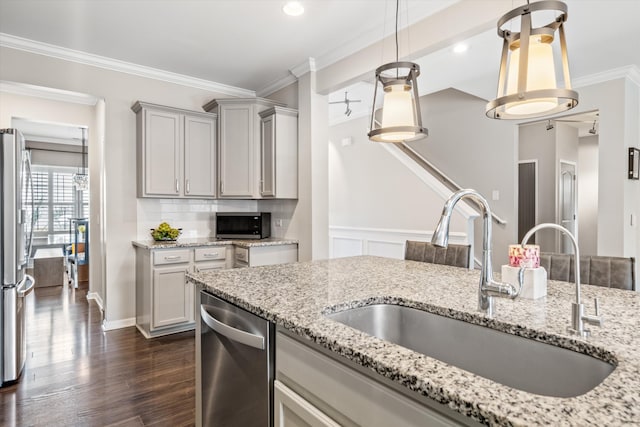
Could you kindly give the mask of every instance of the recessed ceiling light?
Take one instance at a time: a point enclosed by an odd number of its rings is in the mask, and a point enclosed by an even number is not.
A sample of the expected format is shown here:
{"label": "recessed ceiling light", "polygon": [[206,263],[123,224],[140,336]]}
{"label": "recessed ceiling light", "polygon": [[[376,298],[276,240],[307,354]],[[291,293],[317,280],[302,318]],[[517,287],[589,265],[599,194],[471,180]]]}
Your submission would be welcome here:
{"label": "recessed ceiling light", "polygon": [[290,16],[299,16],[303,14],[304,12],[304,8],[300,2],[298,1],[288,1],[283,7],[282,9],[284,13]]}
{"label": "recessed ceiling light", "polygon": [[458,54],[466,52],[468,49],[468,45],[464,43],[457,43],[453,48],[453,52]]}

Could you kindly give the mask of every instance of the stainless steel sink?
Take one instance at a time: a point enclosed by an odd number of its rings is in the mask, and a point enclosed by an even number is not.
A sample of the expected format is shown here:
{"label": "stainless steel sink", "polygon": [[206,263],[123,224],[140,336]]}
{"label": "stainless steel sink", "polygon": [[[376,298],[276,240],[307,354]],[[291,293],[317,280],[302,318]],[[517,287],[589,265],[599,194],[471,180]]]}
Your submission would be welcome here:
{"label": "stainless steel sink", "polygon": [[614,365],[584,354],[466,322],[411,308],[388,304],[376,304],[326,315],[331,319],[384,340],[394,343],[507,386],[535,394],[560,397],[574,397],[585,393],[597,386],[615,369]]}

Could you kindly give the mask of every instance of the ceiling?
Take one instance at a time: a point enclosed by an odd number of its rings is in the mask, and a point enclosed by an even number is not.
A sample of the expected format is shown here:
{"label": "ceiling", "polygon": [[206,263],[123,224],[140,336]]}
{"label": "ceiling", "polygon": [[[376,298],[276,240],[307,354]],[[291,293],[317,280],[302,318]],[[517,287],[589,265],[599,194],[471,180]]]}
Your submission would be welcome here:
{"label": "ceiling", "polygon": [[[290,75],[289,70],[314,57],[320,67],[356,51],[394,32],[395,2],[382,0],[301,0],[306,10],[302,16],[292,17],[282,13],[283,0],[0,0],[0,32],[28,39],[241,88],[258,91]],[[403,27],[452,4],[455,0],[401,0],[400,22]]]}
{"label": "ceiling", "polygon": [[[291,76],[290,70],[314,57],[320,69],[393,33],[396,2],[392,0],[302,0],[306,12],[300,17],[286,16],[281,9],[285,0],[0,0],[0,35],[22,38],[253,91],[260,93]],[[640,64],[640,26],[636,22],[640,12],[640,0],[565,0],[569,8],[566,30],[572,77],[574,81],[621,67]],[[485,99],[495,98],[501,42],[492,28],[464,40],[469,49],[463,54],[455,54],[451,45],[416,60],[423,72],[418,79],[421,95],[452,87]],[[401,0],[400,29],[458,2],[453,0]],[[350,98],[363,100],[351,106],[351,118],[366,114],[372,101],[373,72],[370,82],[359,82],[336,91],[329,96],[329,101],[340,101],[348,89]],[[330,105],[330,121],[344,119],[345,104]],[[525,0],[512,0],[512,7],[524,4]],[[477,2],[490,0],[460,0]]]}

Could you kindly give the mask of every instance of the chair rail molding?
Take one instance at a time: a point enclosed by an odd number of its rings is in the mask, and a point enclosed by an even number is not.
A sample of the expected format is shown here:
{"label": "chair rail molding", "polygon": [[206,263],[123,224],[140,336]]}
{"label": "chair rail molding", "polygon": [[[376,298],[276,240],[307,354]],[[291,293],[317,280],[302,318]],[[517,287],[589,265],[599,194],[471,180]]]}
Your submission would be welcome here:
{"label": "chair rail molding", "polygon": [[[337,258],[364,255],[368,255],[399,259],[404,259],[405,245],[407,240],[430,241],[433,231],[397,229],[368,228],[334,225],[329,225],[329,258]],[[473,218],[468,221],[472,232],[450,232],[449,237],[450,243],[461,244],[470,244],[473,251]]]}

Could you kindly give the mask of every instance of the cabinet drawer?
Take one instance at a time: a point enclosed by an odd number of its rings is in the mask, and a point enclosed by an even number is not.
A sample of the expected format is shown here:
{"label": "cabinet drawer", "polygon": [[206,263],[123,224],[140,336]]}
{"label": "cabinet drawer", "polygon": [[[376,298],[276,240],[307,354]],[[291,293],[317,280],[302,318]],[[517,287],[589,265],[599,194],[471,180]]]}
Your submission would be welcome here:
{"label": "cabinet drawer", "polygon": [[249,249],[236,247],[235,250],[235,260],[247,263],[249,260]]}
{"label": "cabinet drawer", "polygon": [[195,262],[201,261],[222,260],[226,258],[226,247],[207,247],[195,249]]}
{"label": "cabinet drawer", "polygon": [[154,265],[160,265],[181,263],[185,263],[189,262],[189,249],[182,249],[179,250],[154,251],[153,257],[153,261]]}
{"label": "cabinet drawer", "polygon": [[222,269],[226,268],[226,264],[224,260],[218,260],[220,261],[204,262],[199,262],[195,263],[194,268],[194,272],[197,273]]}

